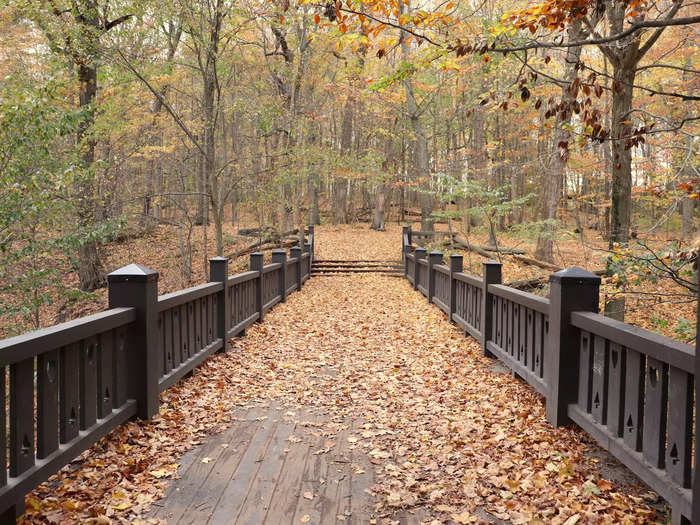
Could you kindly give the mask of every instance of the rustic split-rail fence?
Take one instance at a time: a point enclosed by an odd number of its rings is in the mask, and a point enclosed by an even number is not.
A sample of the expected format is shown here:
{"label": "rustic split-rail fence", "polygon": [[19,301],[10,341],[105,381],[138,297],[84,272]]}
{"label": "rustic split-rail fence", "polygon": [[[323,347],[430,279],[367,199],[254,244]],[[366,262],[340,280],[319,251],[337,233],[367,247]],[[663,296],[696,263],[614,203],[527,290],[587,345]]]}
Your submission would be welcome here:
{"label": "rustic split-rail fence", "polygon": [[[406,226],[403,233],[404,276],[432,303],[480,343],[484,355],[497,358],[545,397],[547,420],[556,427],[574,422],[671,504],[673,524],[692,523],[693,505],[700,506],[700,482],[693,483],[695,447],[694,415],[696,404],[696,368],[695,347],[598,314],[600,277],[576,267],[556,272],[550,276],[550,296],[546,298],[503,285],[501,263],[484,261],[481,277],[464,273],[462,255],[451,255],[446,265],[442,253],[413,246],[413,232]],[[700,524],[700,514],[696,508],[695,521]]]}
{"label": "rustic split-rail fence", "polygon": [[[103,312],[0,341],[0,524],[13,523],[24,512],[24,496],[109,432],[134,416],[148,420],[158,413],[160,393],[188,374],[213,353],[225,351],[229,339],[242,334],[249,325],[262,320],[265,313],[303,285],[309,277],[314,254],[314,230],[310,226],[308,241],[290,249],[289,257],[284,250],[273,250],[271,264],[263,264],[263,253],[250,254],[250,271],[228,276],[228,258],[217,257],[210,260],[210,283],[158,296],[158,272],[132,263],[108,275],[109,309]],[[9,403],[9,421],[5,408]]]}

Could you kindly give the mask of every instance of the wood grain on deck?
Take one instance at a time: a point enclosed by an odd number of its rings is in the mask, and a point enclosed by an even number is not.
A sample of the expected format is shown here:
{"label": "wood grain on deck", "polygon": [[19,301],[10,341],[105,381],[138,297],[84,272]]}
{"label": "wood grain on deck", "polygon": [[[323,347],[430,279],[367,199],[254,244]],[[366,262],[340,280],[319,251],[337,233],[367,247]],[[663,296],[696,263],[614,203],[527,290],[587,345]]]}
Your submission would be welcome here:
{"label": "wood grain on deck", "polygon": [[181,478],[170,482],[165,498],[155,504],[151,516],[166,520],[170,524],[311,524],[361,524],[370,522],[375,499],[370,492],[373,484],[373,468],[363,450],[352,444],[347,439],[362,423],[356,420],[333,421],[319,411],[253,407],[243,411],[228,430],[210,437],[201,445],[183,456],[178,473]]}

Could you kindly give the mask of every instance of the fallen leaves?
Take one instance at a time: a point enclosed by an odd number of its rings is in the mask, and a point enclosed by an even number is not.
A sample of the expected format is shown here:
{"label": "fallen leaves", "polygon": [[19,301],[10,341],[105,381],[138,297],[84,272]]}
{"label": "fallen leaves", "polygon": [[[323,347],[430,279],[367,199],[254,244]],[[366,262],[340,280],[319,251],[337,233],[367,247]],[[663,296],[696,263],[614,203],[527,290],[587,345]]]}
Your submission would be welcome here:
{"label": "fallen leaves", "polygon": [[[291,408],[284,416],[295,418],[299,407],[320,408],[326,415],[323,421],[298,421],[295,433],[287,438],[290,448],[301,447],[304,431],[322,439],[323,446],[311,452],[318,455],[343,446],[368,457],[374,466],[372,493],[379,497],[374,513],[379,524],[401,510],[421,506],[435,522],[478,523],[481,509],[512,524],[538,522],[572,525],[607,522],[648,523],[654,515],[643,496],[648,490],[616,486],[601,477],[584,455],[592,440],[574,428],[554,429],[545,422],[542,398],[531,388],[507,375],[493,372],[493,362],[481,356],[479,345],[447,322],[445,316],[402,280],[376,275],[357,276],[315,277],[299,292],[267,314],[265,322],[249,327],[246,337],[232,341],[232,351],[212,357],[191,376],[162,394],[160,414],[152,423],[130,422],[120,427],[29,497],[27,508],[29,522],[77,522],[100,517],[131,522],[144,515],[151,501],[163,495],[166,479],[177,475],[177,457],[209,435],[229,426],[236,406],[262,406],[273,400]],[[395,232],[379,233],[340,228],[334,233],[319,228],[316,251],[319,258],[398,258],[399,238]],[[339,437],[340,429],[329,424],[335,418],[339,421],[352,417],[364,423]],[[331,481],[302,492],[302,500],[320,501],[320,489],[334,485]],[[364,468],[352,464],[354,474],[364,474]],[[297,518],[302,524],[311,521],[309,514]]]}

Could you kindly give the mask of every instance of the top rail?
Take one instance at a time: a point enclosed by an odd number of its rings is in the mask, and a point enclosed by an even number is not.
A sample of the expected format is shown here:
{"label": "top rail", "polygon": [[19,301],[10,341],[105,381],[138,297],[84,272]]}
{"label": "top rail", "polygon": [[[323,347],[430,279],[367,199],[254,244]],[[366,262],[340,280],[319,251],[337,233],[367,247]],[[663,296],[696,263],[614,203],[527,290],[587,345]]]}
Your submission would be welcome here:
{"label": "top rail", "polygon": [[9,338],[0,341],[0,366],[11,364],[82,340],[95,335],[129,324],[135,320],[135,308],[123,307],[116,308],[24,334]]}
{"label": "top rail", "polygon": [[158,313],[186,303],[199,298],[214,294],[222,290],[223,286],[221,282],[210,282],[193,287],[163,295],[158,298]]}
{"label": "top rail", "polygon": [[572,312],[571,317],[572,324],[580,329],[589,332],[626,347],[630,348],[673,366],[691,374],[694,372],[695,347],[679,341],[591,312]]}
{"label": "top rail", "polygon": [[260,273],[257,271],[248,271],[229,277],[227,283],[229,287],[240,283],[256,279]]}
{"label": "top rail", "polygon": [[476,287],[483,287],[483,280],[472,275],[461,272],[457,272],[453,274],[455,279]]}
{"label": "top rail", "polygon": [[503,298],[544,314],[549,314],[550,304],[549,299],[503,285],[491,284],[488,287],[489,292],[495,296]]}

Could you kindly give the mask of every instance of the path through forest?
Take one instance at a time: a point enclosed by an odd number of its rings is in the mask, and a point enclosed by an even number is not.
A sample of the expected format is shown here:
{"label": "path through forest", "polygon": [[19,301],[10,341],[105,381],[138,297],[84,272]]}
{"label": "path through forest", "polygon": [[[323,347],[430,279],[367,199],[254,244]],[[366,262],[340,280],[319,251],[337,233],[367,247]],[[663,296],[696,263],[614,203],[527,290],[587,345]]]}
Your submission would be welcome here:
{"label": "path through forest", "polygon": [[[177,456],[190,447],[205,442],[181,460],[187,465],[212,464],[213,473],[220,456],[243,424],[275,435],[278,442],[273,452],[283,461],[285,454],[303,456],[296,447],[305,447],[308,456],[332,455],[342,449],[361,488],[363,507],[328,514],[334,521],[363,523],[370,514],[379,523],[533,523],[648,523],[655,520],[653,495],[607,464],[607,459],[583,432],[570,428],[554,429],[546,423],[542,399],[535,391],[480,355],[480,348],[403,279],[368,274],[314,278],[266,316],[265,321],[249,327],[246,337],[234,340],[229,353],[214,357],[190,378],[163,394],[160,417],[152,424],[133,423],[87,457],[119,467],[112,451],[118,449],[120,439],[129,443],[129,457],[148,464],[119,487],[121,500],[133,503],[133,511],[142,515],[152,499],[163,492],[162,479],[175,472]],[[348,232],[322,228],[317,237],[318,258],[397,258],[400,245],[396,233],[357,233],[348,241]],[[285,513],[290,523],[315,523],[314,499],[340,493],[331,475],[317,474],[308,484],[290,482],[282,488],[257,481],[256,491],[289,490],[299,497],[293,512]],[[147,519],[167,518],[169,501],[179,492],[194,490],[183,466],[180,480],[171,483],[167,498],[156,502]],[[224,434],[209,438],[202,435],[225,430]],[[261,470],[268,459],[255,458]],[[112,502],[117,501],[113,487],[108,490]]]}

